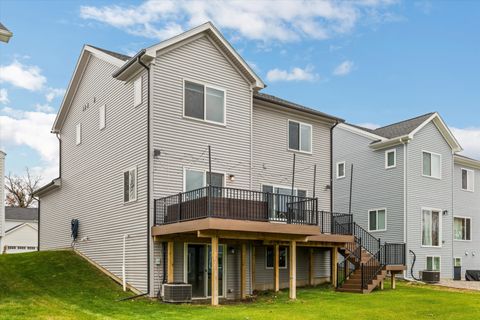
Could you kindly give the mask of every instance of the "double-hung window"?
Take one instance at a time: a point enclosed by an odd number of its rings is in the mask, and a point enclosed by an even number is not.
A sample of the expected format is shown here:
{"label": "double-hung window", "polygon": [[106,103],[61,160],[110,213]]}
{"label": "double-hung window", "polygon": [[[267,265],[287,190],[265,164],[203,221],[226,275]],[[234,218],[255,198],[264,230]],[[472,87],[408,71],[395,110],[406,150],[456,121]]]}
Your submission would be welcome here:
{"label": "double-hung window", "polygon": [[440,271],[440,257],[438,256],[427,256],[426,259],[426,269],[429,271]]}
{"label": "double-hung window", "polygon": [[462,175],[461,179],[462,185],[462,190],[470,191],[473,192],[474,190],[474,171],[469,169],[463,169],[462,167],[461,171],[461,175]]}
{"label": "double-hung window", "polygon": [[[266,269],[270,269],[274,268],[275,261],[274,252],[274,247],[270,246],[269,246],[267,247],[266,248]],[[280,246],[279,249],[279,268],[282,269],[286,269],[287,267],[287,247],[284,247]]]}
{"label": "double-hung window", "polygon": [[441,179],[441,156],[442,155],[424,151],[423,154],[422,159],[423,161],[422,172],[424,176],[436,178]]}
{"label": "double-hung window", "polygon": [[308,153],[312,152],[312,125],[295,121],[289,120],[288,123],[288,146],[289,150],[300,151]]}
{"label": "double-hung window", "polygon": [[224,174],[212,172],[211,175],[211,183],[210,180],[210,176],[207,171],[203,170],[189,169],[185,169],[185,180],[184,191],[190,191],[202,188],[208,185],[215,187],[224,187]]}
{"label": "double-hung window", "polygon": [[346,163],[344,162],[338,162],[336,168],[337,166],[336,175],[337,179],[344,178],[346,175],[345,167]]}
{"label": "double-hung window", "polygon": [[386,229],[386,209],[376,209],[374,210],[370,210],[369,213],[369,231],[385,231]]}
{"label": "double-hung window", "polygon": [[385,152],[385,167],[386,169],[395,168],[396,166],[396,149],[392,149]]}
{"label": "double-hung window", "polygon": [[225,90],[209,86],[188,81],[184,81],[184,116],[201,120],[221,124],[225,124]]}
{"label": "double-hung window", "polygon": [[471,240],[471,218],[463,217],[454,217],[454,239],[457,240]]}
{"label": "double-hung window", "polygon": [[124,186],[124,201],[125,203],[135,201],[137,200],[137,169],[136,167],[132,167],[123,172]]}
{"label": "double-hung window", "polygon": [[441,247],[441,211],[432,209],[422,209],[422,245],[426,246]]}

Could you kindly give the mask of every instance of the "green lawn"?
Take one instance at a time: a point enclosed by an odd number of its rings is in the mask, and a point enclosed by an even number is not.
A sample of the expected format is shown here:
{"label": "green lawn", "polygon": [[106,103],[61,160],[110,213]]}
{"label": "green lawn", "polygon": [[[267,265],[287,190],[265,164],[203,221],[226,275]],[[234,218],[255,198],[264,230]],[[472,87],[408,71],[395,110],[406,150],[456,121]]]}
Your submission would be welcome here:
{"label": "green lawn", "polygon": [[230,304],[214,308],[206,305],[168,305],[144,298],[119,302],[118,299],[132,294],[122,292],[119,286],[72,252],[45,252],[0,256],[0,319],[167,319],[244,319],[383,319],[480,319],[480,292],[457,291],[428,286],[414,285],[402,282],[398,283],[397,290],[391,290],[387,284],[385,290],[366,295],[338,293],[327,287],[298,290],[298,300],[289,302],[287,290],[276,295],[264,294],[254,302]]}

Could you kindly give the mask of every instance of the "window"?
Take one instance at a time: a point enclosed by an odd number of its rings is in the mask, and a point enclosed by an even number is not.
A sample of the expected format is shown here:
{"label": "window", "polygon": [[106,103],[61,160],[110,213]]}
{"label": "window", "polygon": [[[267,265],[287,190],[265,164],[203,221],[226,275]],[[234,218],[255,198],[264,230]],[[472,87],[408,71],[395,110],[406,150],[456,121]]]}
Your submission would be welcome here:
{"label": "window", "polygon": [[370,210],[369,213],[369,231],[385,231],[386,229],[386,209],[376,209],[374,210]]}
{"label": "window", "polygon": [[76,126],[76,145],[77,145],[81,144],[82,130],[81,123],[78,123]]}
{"label": "window", "polygon": [[395,168],[396,166],[396,149],[392,149],[385,152],[385,165],[386,169]]}
{"label": "window", "polygon": [[454,267],[461,267],[462,265],[462,259],[459,257],[454,257]]}
{"label": "window", "polygon": [[135,107],[139,106],[142,102],[142,78],[141,76],[135,80],[133,84],[134,86],[134,107]]}
{"label": "window", "polygon": [[106,124],[106,105],[101,105],[99,109],[99,128],[100,130],[105,128]]}
{"label": "window", "polygon": [[202,170],[186,169],[184,174],[185,180],[184,190],[189,191],[199,189],[204,187],[209,184],[216,187],[224,187],[224,174],[211,172],[211,184],[210,183],[208,171]]}
{"label": "window", "polygon": [[298,122],[289,120],[288,123],[289,133],[288,137],[289,143],[289,149],[292,150],[306,152],[310,154],[312,146],[312,126],[308,124]]}
{"label": "window", "polygon": [[124,203],[129,202],[136,201],[137,197],[137,170],[136,166],[124,171]]}
{"label": "window", "polygon": [[440,210],[422,209],[422,246],[433,246],[440,247],[441,237],[440,231],[441,229],[441,219]]}
{"label": "window", "polygon": [[462,167],[461,171],[462,175],[462,190],[470,191],[473,192],[474,190],[474,171],[469,169],[463,169]]}
{"label": "window", "polygon": [[423,151],[423,175],[429,177],[437,178],[440,179],[441,177],[441,155]]}
{"label": "window", "polygon": [[461,217],[454,217],[454,239],[457,240],[471,240],[471,218]]}
{"label": "window", "polygon": [[184,116],[211,122],[223,124],[225,123],[225,92],[226,91],[209,86],[188,81],[184,81]]}
{"label": "window", "polygon": [[345,162],[340,162],[338,163],[337,164],[337,169],[336,171],[337,179],[344,178],[346,174],[345,171]]}
{"label": "window", "polygon": [[[270,246],[266,247],[266,268],[269,269],[273,269],[274,267],[274,247]],[[287,267],[287,247],[284,247],[280,246],[279,249],[279,268],[282,269],[286,269]]]}
{"label": "window", "polygon": [[[265,184],[263,185],[262,186],[262,192],[266,192],[275,194],[290,195],[292,194],[292,190],[291,187],[284,187]],[[303,197],[307,197],[307,192],[306,190],[294,188],[293,196]]]}
{"label": "window", "polygon": [[426,269],[429,271],[440,271],[440,257],[438,256],[427,256],[427,264]]}

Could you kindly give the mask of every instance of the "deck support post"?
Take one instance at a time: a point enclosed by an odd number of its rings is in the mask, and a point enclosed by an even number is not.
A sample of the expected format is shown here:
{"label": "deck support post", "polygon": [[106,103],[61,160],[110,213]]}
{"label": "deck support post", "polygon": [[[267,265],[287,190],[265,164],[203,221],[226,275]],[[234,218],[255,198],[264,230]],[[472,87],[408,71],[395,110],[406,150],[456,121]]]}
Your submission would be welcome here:
{"label": "deck support post", "polygon": [[290,272],[289,291],[289,298],[292,299],[296,299],[296,241],[291,241],[290,244],[290,250],[289,254],[290,262],[289,260],[290,267],[289,274]]}
{"label": "deck support post", "polygon": [[218,236],[212,236],[211,241],[211,267],[212,265],[211,272],[211,305],[213,306],[217,306],[219,302],[218,293],[218,249],[219,243]]}
{"label": "deck support post", "polygon": [[247,276],[247,245],[246,243],[242,243],[241,248],[241,299],[245,299],[247,295],[247,284],[246,280]]}
{"label": "deck support post", "polygon": [[251,291],[253,292],[255,289],[256,269],[255,262],[255,246],[252,242],[251,249],[251,266],[250,270],[251,274]]}
{"label": "deck support post", "polygon": [[332,247],[331,262],[331,282],[334,288],[335,287],[336,289],[337,285],[337,270],[338,252],[338,248],[336,247]]}
{"label": "deck support post", "polygon": [[380,283],[380,290],[384,290],[384,281],[383,279]]}
{"label": "deck support post", "polygon": [[279,245],[280,244],[276,243],[274,245],[274,292],[278,292],[280,290],[279,271]]}
{"label": "deck support post", "polygon": [[396,277],[395,273],[391,272],[391,287],[392,289],[396,289]]}
{"label": "deck support post", "polygon": [[167,250],[167,282],[169,283],[173,283],[174,281],[174,241],[168,241]]}
{"label": "deck support post", "polygon": [[310,248],[309,251],[309,286],[314,286],[314,278],[315,280],[314,271],[314,253],[313,248]]}

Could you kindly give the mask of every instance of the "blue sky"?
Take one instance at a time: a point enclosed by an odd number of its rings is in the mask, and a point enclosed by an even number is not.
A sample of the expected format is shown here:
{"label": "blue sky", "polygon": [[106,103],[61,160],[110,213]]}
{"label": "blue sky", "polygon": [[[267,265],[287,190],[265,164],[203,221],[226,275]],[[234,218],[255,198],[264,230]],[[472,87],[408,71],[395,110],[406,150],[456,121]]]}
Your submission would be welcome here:
{"label": "blue sky", "polygon": [[124,53],[130,54],[207,20],[212,20],[244,58],[249,62],[269,86],[263,91],[336,115],[356,124],[383,125],[432,111],[438,111],[453,130],[468,155],[480,157],[480,1],[418,1],[368,0],[356,2],[261,2],[253,6],[246,2],[225,3],[145,1],[4,1],[0,2],[0,20],[15,34],[8,44],[0,44],[0,146],[7,151],[7,171],[21,173],[27,165],[48,179],[56,176],[56,139],[49,131],[83,44],[89,44]]}

